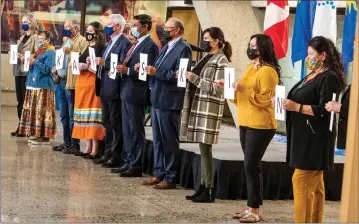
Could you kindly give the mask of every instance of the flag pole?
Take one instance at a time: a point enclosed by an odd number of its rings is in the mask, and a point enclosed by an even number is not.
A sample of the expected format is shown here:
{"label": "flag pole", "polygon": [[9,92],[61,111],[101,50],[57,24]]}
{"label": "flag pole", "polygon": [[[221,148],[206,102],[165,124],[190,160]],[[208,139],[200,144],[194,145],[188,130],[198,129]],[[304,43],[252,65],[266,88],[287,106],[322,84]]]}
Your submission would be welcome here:
{"label": "flag pole", "polygon": [[305,61],[303,58],[301,61],[301,79],[303,79],[305,75],[305,69],[304,64],[305,66]]}

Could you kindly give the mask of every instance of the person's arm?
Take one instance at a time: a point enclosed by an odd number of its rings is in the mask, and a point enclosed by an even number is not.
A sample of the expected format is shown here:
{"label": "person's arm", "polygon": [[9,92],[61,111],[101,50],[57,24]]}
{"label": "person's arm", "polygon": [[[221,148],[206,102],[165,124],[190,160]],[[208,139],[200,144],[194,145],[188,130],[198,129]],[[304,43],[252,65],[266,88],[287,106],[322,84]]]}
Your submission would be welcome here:
{"label": "person's arm", "polygon": [[267,69],[263,71],[262,71],[257,80],[257,85],[259,89],[259,92],[254,91],[256,90],[250,89],[246,89],[242,91],[250,91],[249,98],[250,103],[256,106],[256,107],[263,108],[271,106],[271,102],[272,98],[275,94],[275,90],[276,86],[278,83],[278,75],[274,69]]}
{"label": "person's arm", "polygon": [[161,68],[157,70],[155,77],[158,80],[174,83],[177,83],[176,72],[179,68],[180,60],[180,58],[187,58],[189,59],[188,64],[187,71],[190,71],[192,58],[192,52],[189,46],[186,46],[183,51],[180,57],[177,61],[176,67],[172,70],[168,70]]}
{"label": "person's arm", "polygon": [[55,58],[56,56],[55,51],[49,51],[48,55],[47,56],[44,61],[45,62],[41,62],[40,60],[35,59],[34,63],[34,67],[35,66],[41,71],[39,75],[40,76],[51,74],[50,75],[52,74],[52,68],[55,67]]}
{"label": "person's arm", "polygon": [[209,94],[214,95],[221,95],[223,92],[223,88],[219,87],[217,83],[214,81],[224,79],[224,69],[225,67],[229,67],[228,59],[224,56],[219,59],[215,73],[214,80],[209,81],[199,77],[197,74],[193,73],[192,72],[190,78],[189,76],[189,81],[195,85],[196,87]]}

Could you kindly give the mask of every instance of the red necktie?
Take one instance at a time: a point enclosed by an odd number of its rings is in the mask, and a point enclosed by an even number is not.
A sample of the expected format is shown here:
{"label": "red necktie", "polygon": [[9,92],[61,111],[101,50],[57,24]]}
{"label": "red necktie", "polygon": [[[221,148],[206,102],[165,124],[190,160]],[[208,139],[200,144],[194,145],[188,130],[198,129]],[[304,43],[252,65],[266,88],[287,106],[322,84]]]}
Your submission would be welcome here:
{"label": "red necktie", "polygon": [[132,46],[129,50],[126,56],[126,57],[123,62],[123,65],[126,65],[131,55],[137,44],[137,39],[133,44]]}

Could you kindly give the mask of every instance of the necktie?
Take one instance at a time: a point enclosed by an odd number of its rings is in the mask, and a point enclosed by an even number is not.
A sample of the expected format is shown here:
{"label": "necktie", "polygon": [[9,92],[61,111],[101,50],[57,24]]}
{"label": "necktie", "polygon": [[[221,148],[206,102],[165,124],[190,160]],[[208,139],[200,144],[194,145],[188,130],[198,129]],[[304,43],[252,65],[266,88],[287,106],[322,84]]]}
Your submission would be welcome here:
{"label": "necktie", "polygon": [[110,48],[112,44],[112,38],[107,45],[106,48],[105,53],[103,55],[103,59],[106,59],[109,51],[110,51]]}
{"label": "necktie", "polygon": [[168,45],[166,45],[162,50],[159,56],[158,57],[158,58],[155,64],[155,67],[159,65],[162,61],[167,51],[168,47]]}
{"label": "necktie", "polygon": [[127,65],[128,59],[129,61],[131,54],[132,56],[132,53],[136,46],[138,42],[136,41],[138,40],[136,40],[131,47],[128,52],[125,59],[124,58],[123,65]]}

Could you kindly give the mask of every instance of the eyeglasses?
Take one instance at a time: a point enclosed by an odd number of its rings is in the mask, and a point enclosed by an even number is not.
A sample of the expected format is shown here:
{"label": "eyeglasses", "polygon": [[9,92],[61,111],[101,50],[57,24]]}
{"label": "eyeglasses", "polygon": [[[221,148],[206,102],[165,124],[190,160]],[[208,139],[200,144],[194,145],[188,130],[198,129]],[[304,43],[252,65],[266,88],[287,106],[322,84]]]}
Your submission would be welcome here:
{"label": "eyeglasses", "polygon": [[176,27],[166,27],[165,25],[164,30],[176,29]]}

